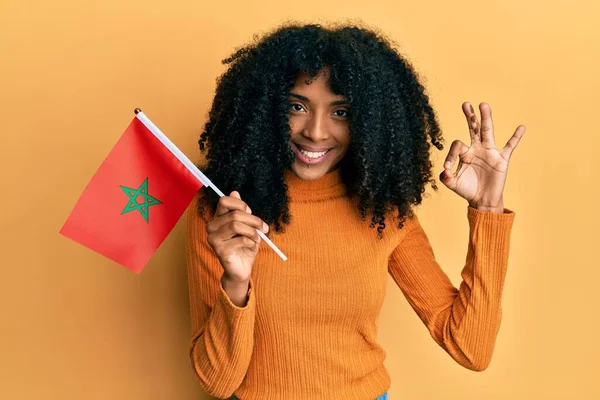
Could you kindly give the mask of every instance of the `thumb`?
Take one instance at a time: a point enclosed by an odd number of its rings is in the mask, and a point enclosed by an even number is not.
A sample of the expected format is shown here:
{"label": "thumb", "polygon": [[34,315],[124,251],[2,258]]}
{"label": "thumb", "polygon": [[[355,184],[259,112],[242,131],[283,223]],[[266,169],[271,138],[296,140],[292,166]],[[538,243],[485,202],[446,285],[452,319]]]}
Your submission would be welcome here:
{"label": "thumb", "polygon": [[[230,197],[236,198],[241,200],[241,198],[239,192],[235,191],[233,191],[230,193]],[[250,208],[246,203],[246,212],[250,214],[252,213],[252,212]]]}
{"label": "thumb", "polygon": [[457,182],[457,179],[450,169],[445,169],[440,173],[439,177],[440,181],[447,187],[452,190],[455,190]]}

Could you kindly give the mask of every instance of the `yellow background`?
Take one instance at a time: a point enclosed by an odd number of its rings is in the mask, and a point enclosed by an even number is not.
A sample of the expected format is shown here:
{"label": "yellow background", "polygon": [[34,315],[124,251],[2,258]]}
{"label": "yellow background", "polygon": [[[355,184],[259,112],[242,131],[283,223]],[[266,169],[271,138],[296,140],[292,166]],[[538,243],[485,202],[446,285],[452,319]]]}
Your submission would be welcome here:
{"label": "yellow background", "polygon": [[[596,0],[427,2],[409,1],[209,1],[38,1],[0,0],[0,167],[1,181],[0,399],[205,399],[192,373],[187,353],[190,328],[181,221],[139,276],[57,234],[86,184],[133,117],[132,109],[139,106],[191,159],[198,160],[197,140],[213,95],[216,77],[225,69],[219,62],[237,46],[288,19],[323,22],[357,18],[390,34],[423,75],[449,144],[454,138],[469,140],[460,103],[488,101],[493,108],[498,145],[503,145],[519,123],[527,125],[527,132],[512,160],[505,195],[506,206],[517,211],[503,302],[504,314],[494,358],[488,370],[479,374],[462,368],[438,348],[391,280],[380,322],[380,339],[388,354],[386,364],[392,376],[390,399],[599,399],[600,360],[598,229],[598,187],[600,59],[600,3]],[[466,203],[443,187],[427,199],[418,212],[444,269],[458,286],[467,245]],[[438,173],[446,151],[435,154]]]}

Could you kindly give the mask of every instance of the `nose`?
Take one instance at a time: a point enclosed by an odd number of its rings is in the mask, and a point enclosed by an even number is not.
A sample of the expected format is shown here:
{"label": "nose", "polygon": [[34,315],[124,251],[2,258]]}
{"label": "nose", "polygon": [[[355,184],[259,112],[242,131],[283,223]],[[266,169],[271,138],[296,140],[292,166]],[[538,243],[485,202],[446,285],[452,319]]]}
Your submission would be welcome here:
{"label": "nose", "polygon": [[303,136],[315,142],[326,140],[329,136],[327,127],[323,117],[314,113],[307,122],[302,132]]}

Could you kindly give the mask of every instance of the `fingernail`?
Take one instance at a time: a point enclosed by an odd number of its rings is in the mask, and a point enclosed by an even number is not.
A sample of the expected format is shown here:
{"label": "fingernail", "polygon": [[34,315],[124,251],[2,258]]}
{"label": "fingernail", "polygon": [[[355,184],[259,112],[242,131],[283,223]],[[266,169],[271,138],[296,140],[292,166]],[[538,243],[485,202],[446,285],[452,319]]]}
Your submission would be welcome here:
{"label": "fingernail", "polygon": [[263,223],[263,229],[264,233],[266,233],[270,230],[269,229],[268,225],[264,222]]}
{"label": "fingernail", "polygon": [[450,161],[447,161],[444,165],[445,168],[448,169],[449,169],[451,164]]}
{"label": "fingernail", "polygon": [[474,113],[474,110],[471,104],[469,104],[470,109],[471,113]]}
{"label": "fingernail", "polygon": [[252,212],[250,208],[248,207],[250,206],[247,206],[246,211],[247,213],[251,214]]}

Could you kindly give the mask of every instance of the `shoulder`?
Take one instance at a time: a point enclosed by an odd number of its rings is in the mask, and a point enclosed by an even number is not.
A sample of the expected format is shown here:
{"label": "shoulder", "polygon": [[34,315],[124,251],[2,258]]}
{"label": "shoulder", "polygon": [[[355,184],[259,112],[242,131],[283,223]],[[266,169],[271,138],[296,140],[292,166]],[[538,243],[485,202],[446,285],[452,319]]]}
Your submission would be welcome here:
{"label": "shoulder", "polygon": [[396,209],[393,214],[391,213],[386,214],[386,229],[389,227],[391,231],[393,231],[398,234],[403,235],[412,230],[416,227],[420,227],[420,224],[416,209],[414,207],[409,209],[408,213],[402,216],[398,215],[398,210]]}
{"label": "shoulder", "polygon": [[186,223],[189,229],[190,226],[196,227],[205,226],[212,218],[212,212],[209,206],[205,200],[206,200],[202,190],[196,194],[186,210]]}

